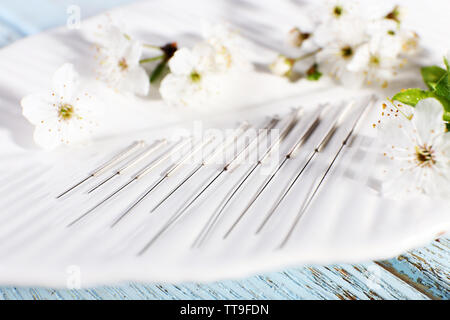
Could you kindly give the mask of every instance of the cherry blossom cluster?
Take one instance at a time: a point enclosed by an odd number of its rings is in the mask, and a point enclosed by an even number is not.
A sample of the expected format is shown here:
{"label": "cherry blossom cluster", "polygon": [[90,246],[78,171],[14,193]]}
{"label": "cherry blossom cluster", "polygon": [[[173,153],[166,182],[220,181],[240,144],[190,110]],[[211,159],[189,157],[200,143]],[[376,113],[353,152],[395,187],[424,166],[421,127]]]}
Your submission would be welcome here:
{"label": "cherry blossom cluster", "polygon": [[323,75],[329,76],[346,86],[357,87],[364,85],[378,84],[385,88],[406,63],[408,57],[415,54],[419,48],[418,44],[419,38],[415,32],[407,30],[401,27],[402,13],[401,8],[395,7],[383,16],[375,19],[364,14],[357,2],[349,1],[334,1],[321,10],[320,20],[312,32],[307,32],[294,27],[288,34],[288,41],[291,46],[302,48],[308,41],[308,47],[314,48],[308,53],[296,58],[290,58],[281,54],[270,66],[271,71],[280,76],[291,77],[295,65],[297,61],[308,59],[312,60],[311,66],[304,72],[308,80],[317,80]]}
{"label": "cherry blossom cluster", "polygon": [[[131,36],[122,22],[113,20],[110,16],[106,16],[106,23],[98,24],[96,32],[95,57],[97,61],[96,78],[116,93],[127,95],[147,96],[150,90],[159,90],[162,98],[168,105],[179,106],[195,106],[203,104],[210,96],[220,94],[220,85],[225,74],[237,71],[251,70],[252,66],[241,52],[240,37],[224,25],[207,26],[204,33],[204,40],[196,44],[191,48],[178,48],[175,42],[159,46],[145,44]],[[87,141],[93,132],[99,126],[103,108],[98,100],[94,101],[93,97],[88,93],[83,91],[84,86],[80,82],[80,77],[72,64],[65,64],[54,73],[51,88],[42,93],[32,94],[23,98],[21,102],[24,116],[35,126],[34,139],[37,145],[45,149],[53,149],[61,145],[71,145]]]}

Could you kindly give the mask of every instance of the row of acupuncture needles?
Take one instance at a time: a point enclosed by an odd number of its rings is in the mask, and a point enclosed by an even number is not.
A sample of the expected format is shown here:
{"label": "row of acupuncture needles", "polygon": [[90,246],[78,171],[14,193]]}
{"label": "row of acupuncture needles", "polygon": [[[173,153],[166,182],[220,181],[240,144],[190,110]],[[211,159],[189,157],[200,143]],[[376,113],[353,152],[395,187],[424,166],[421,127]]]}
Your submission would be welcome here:
{"label": "row of acupuncture needles", "polygon": [[[365,98],[362,104],[348,103],[340,109],[337,116],[330,121],[326,121],[326,128],[317,134],[316,130],[330,113],[329,109],[336,106],[324,105],[306,115],[302,108],[294,109],[282,118],[276,116],[268,118],[258,127],[257,133],[249,138],[246,134],[252,126],[246,121],[242,123],[212,148],[206,148],[216,140],[214,136],[197,139],[193,137],[183,137],[173,143],[164,139],[156,140],[149,146],[143,141],[136,141],[118,152],[107,161],[89,173],[81,180],[58,195],[57,199],[64,199],[90,180],[96,180],[94,185],[89,187],[87,194],[100,193],[103,187],[125,173],[140,165],[145,165],[131,175],[129,179],[69,223],[66,227],[71,227],[97,211],[106,203],[114,200],[115,196],[126,191],[131,184],[140,182],[144,176],[157,169],[160,165],[165,167],[156,179],[146,186],[145,191],[134,199],[125,210],[118,215],[109,226],[115,228],[140,205],[145,199],[154,196],[156,190],[189,163],[193,162],[196,154],[202,153],[201,161],[194,164],[193,169],[181,176],[175,177],[178,182],[166,193],[157,202],[148,212],[154,214],[178,192],[181,192],[183,186],[207,166],[216,163],[218,158],[240,142],[240,148],[216,170],[192,190],[182,191],[188,193],[187,199],[172,212],[163,212],[170,217],[150,238],[136,255],[143,255],[148,249],[185,216],[189,214],[195,205],[205,201],[210,197],[217,196],[211,189],[220,184],[218,178],[229,179],[233,171],[245,161],[245,156],[259,148],[260,141],[266,139],[266,147],[245,172],[242,173],[210,215],[193,242],[190,248],[199,248],[217,228],[223,216],[229,213],[231,204],[248,186],[251,179],[260,169],[272,154],[281,150],[280,145],[286,144],[288,150],[276,164],[248,200],[243,210],[237,214],[222,236],[223,241],[233,232],[266,190],[271,188],[279,193],[274,203],[270,203],[267,212],[260,212],[258,218],[261,222],[254,233],[258,235],[270,221],[277,210],[306,172],[317,155],[323,151],[335,133],[344,123],[350,111],[356,109],[357,115],[351,124],[345,137],[323,173],[313,180],[313,186],[290,225],[288,231],[278,248],[282,248],[288,242],[300,220],[307,211],[348,142],[361,124],[364,116],[374,102],[376,97]],[[272,186],[275,178],[289,162],[294,160],[301,153],[306,156],[304,164],[287,179],[285,187]],[[307,151],[305,142],[314,134],[316,142]],[[280,134],[269,140],[269,132],[276,128]],[[163,148],[167,149],[149,162],[148,159]],[[100,180],[101,175],[107,176]]]}

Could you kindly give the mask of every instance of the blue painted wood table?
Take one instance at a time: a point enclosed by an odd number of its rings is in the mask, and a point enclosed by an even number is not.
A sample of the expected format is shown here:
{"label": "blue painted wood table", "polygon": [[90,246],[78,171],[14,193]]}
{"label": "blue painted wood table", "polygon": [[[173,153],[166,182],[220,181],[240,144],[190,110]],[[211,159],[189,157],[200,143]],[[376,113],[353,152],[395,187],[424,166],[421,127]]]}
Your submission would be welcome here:
{"label": "blue painted wood table", "polygon": [[[391,260],[351,265],[309,266],[256,276],[247,279],[206,284],[187,283],[181,284],[153,284],[131,283],[110,287],[102,287],[80,290],[58,290],[43,288],[0,287],[0,299],[450,299],[450,280],[449,259],[450,239],[444,237],[436,240],[426,247],[403,254]],[[7,45],[15,40],[46,29],[66,23],[68,6],[73,4],[80,5],[83,18],[111,7],[132,1],[128,0],[91,1],[87,0],[70,1],[66,0],[55,1],[47,0],[37,0],[31,1],[19,0],[0,3],[0,47]]]}

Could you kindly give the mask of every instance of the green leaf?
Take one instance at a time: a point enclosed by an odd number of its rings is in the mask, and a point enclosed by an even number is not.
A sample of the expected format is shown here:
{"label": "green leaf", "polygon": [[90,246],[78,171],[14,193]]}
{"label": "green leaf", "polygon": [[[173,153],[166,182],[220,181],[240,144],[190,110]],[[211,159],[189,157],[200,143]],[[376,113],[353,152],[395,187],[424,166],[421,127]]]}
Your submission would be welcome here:
{"label": "green leaf", "polygon": [[444,61],[444,65],[445,63],[448,72],[450,72],[450,66],[449,62],[445,56],[443,59]]}
{"label": "green leaf", "polygon": [[433,97],[440,101],[443,106],[445,111],[449,113],[450,113],[450,100],[447,99],[443,97],[439,96],[434,93],[430,93],[430,97]]}
{"label": "green leaf", "polygon": [[447,72],[446,70],[437,66],[430,66],[426,67],[422,67],[421,69],[421,73],[424,81],[430,90],[434,90],[437,84],[441,79]]}
{"label": "green leaf", "polygon": [[[436,92],[429,91],[425,91],[420,89],[415,88],[413,89],[408,89],[401,92],[395,95],[392,99],[414,107],[420,100],[427,98],[434,98],[438,100],[442,105],[444,109],[443,120],[450,123],[450,99],[437,95]],[[449,128],[450,124],[447,124]]]}
{"label": "green leaf", "polygon": [[416,88],[411,88],[413,89],[407,89],[400,92],[393,96],[392,99],[403,103],[412,106],[414,106],[421,100],[432,96],[432,92]]}
{"label": "green leaf", "polygon": [[447,99],[443,97],[435,95],[434,92],[432,97],[436,98],[442,105],[444,109],[443,120],[449,122],[450,122],[450,100]]}
{"label": "green leaf", "polygon": [[448,100],[450,100],[450,73],[446,73],[439,81],[436,86],[435,91],[435,93],[439,96],[446,98]]}
{"label": "green leaf", "polygon": [[447,125],[450,125],[450,112],[444,112],[443,119],[444,121],[448,122]]}
{"label": "green leaf", "polygon": [[162,75],[167,63],[167,60],[164,60],[160,62],[153,71],[150,76],[150,82],[153,83]]}

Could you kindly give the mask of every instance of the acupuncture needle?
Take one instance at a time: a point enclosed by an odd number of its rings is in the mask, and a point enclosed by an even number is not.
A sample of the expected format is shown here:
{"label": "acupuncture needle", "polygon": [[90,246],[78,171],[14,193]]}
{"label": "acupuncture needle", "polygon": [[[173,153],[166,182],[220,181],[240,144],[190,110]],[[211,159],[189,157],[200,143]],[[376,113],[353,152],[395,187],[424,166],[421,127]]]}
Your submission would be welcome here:
{"label": "acupuncture needle", "polygon": [[158,180],[147,189],[143,195],[136,199],[128,209],[115,220],[111,226],[112,228],[116,225],[127,215],[155,189],[159,185],[166,179],[176,172],[180,168],[191,158],[199,151],[209,144],[213,141],[215,137],[213,136],[201,143],[195,148],[184,156],[175,164],[169,168],[167,172]]}
{"label": "acupuncture needle", "polygon": [[157,205],[150,210],[150,213],[152,213],[159,207],[171,196],[185,183],[193,176],[202,168],[209,163],[220,154],[223,152],[243,134],[251,127],[248,122],[244,122],[232,133],[216,148],[202,161],[202,163],[193,170],[179,183],[161,200],[159,201]]}
{"label": "acupuncture needle", "polygon": [[88,194],[94,191],[115,177],[119,176],[123,173],[139,163],[156,151],[168,142],[167,141],[166,139],[162,139],[157,141],[151,146],[147,147],[144,151],[140,153],[129,161],[123,166],[99,183],[93,187],[88,191],[87,192]]}
{"label": "acupuncture needle", "polygon": [[361,120],[365,117],[367,113],[371,108],[375,100],[373,95],[370,100],[357,117],[352,126],[352,127],[342,142],[340,147],[325,171],[320,180],[316,180],[317,183],[315,187],[310,190],[314,190],[306,200],[295,218],[286,236],[279,246],[280,249],[284,247],[284,246],[288,241],[304,213],[306,212],[312,202],[314,198],[328,174],[335,163],[339,155],[344,148],[347,144],[350,138],[358,128],[358,126],[361,122]]}
{"label": "acupuncture needle", "polygon": [[231,171],[240,164],[239,161],[241,158],[241,156],[245,154],[245,151],[250,150],[253,146],[259,139],[262,134],[268,130],[270,130],[281,120],[277,117],[273,117],[269,122],[255,137],[246,143],[242,150],[237,153],[231,161],[226,164],[220,172],[216,175],[202,188],[202,186],[200,192],[194,193],[196,195],[186,201],[184,205],[180,208],[178,212],[182,213],[185,211],[201,196],[224,172]]}
{"label": "acupuncture needle", "polygon": [[175,153],[191,142],[191,139],[181,138],[183,139],[178,140],[169,152],[162,155],[148,164],[136,174],[127,182],[106,197],[98,203],[76,219],[66,226],[69,227],[76,223],[85,217],[110,199],[128,186],[133,182],[137,181]]}
{"label": "acupuncture needle", "polygon": [[244,152],[252,147],[254,143],[258,141],[259,137],[266,131],[272,129],[279,121],[279,117],[273,117],[269,122],[264,128],[266,130],[260,130],[258,134],[253,138],[246,142],[243,148],[236,154],[232,160],[227,163],[219,173],[209,178],[204,187],[200,187],[201,191],[195,191],[190,197],[175,213],[166,223],[143,248],[139,251],[137,255],[140,256],[167,230],[179,219],[180,219],[187,210],[202,194],[202,193],[218,179],[220,175],[229,170],[232,170]]}
{"label": "acupuncture needle", "polygon": [[266,215],[264,219],[254,234],[258,234],[263,228],[276,210],[281,203],[289,193],[292,188],[308,166],[316,155],[322,151],[325,147],[343,120],[345,116],[349,110],[353,106],[354,102],[348,104],[346,108],[341,112],[340,116],[335,119],[331,124],[323,137],[311,153],[306,162],[301,169],[297,174],[289,183],[277,200]]}
{"label": "acupuncture needle", "polygon": [[128,156],[132,153],[137,149],[144,145],[146,143],[143,141],[136,141],[117,154],[111,159],[106,162],[90,174],[85,178],[74,185],[57,196],[56,199],[60,198],[85,182],[90,179],[101,174]]}
{"label": "acupuncture needle", "polygon": [[281,133],[269,146],[263,154],[252,167],[250,167],[248,171],[244,173],[232,189],[228,195],[222,202],[216,210],[216,214],[214,214],[199,234],[197,238],[193,243],[192,247],[199,247],[207,237],[220,217],[220,216],[230,202],[237,193],[241,187],[243,187],[245,183],[255,170],[269,157],[271,153],[288,135],[295,127],[299,121],[299,117],[303,110],[301,109],[294,109],[289,118],[288,123],[282,128]]}
{"label": "acupuncture needle", "polygon": [[295,157],[296,154],[300,148],[312,133],[319,124],[322,117],[323,110],[318,110],[320,111],[313,115],[312,119],[314,119],[308,127],[302,133],[299,138],[294,144],[285,156],[282,162],[280,162],[276,168],[271,173],[261,185],[250,201],[245,208],[238,217],[233,223],[226,233],[224,234],[223,239],[226,239],[232,231],[237,225],[255,202],[261,194],[270,183],[275,176],[288,161]]}

